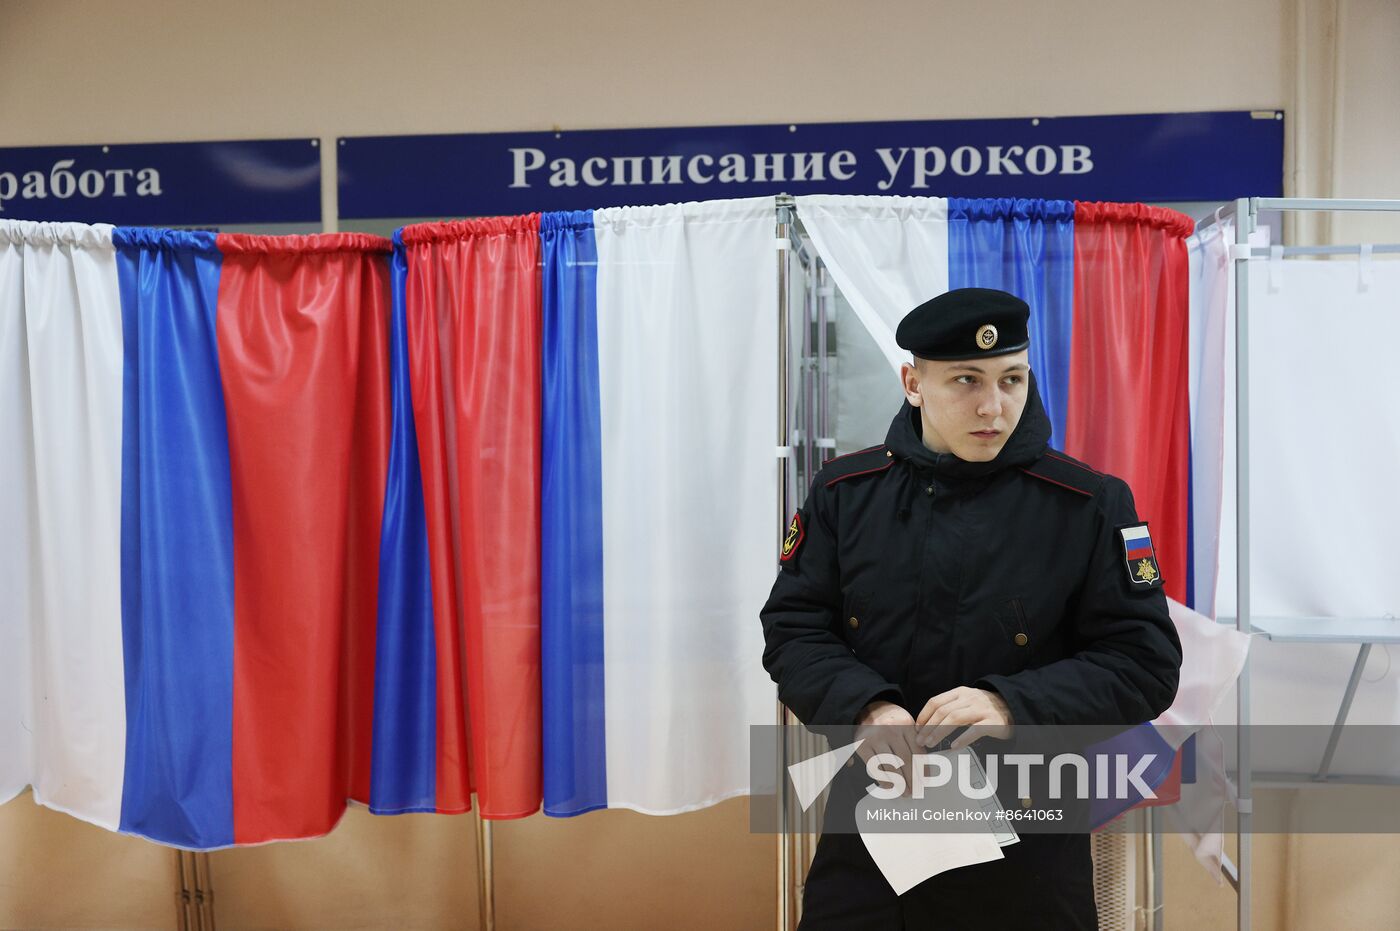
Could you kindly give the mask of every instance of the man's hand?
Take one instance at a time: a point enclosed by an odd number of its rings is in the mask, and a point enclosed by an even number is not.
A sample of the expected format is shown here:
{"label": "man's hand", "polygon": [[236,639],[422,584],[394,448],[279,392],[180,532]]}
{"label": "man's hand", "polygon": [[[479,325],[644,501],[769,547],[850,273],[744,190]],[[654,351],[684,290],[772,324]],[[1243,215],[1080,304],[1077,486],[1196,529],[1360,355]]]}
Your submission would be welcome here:
{"label": "man's hand", "polygon": [[897,755],[904,761],[906,773],[914,753],[918,751],[915,741],[915,720],[902,706],[886,701],[875,701],[867,705],[861,715],[854,737],[862,742],[856,751],[866,763],[876,754],[889,753]]}
{"label": "man's hand", "polygon": [[882,726],[887,725],[911,725],[915,724],[913,717],[902,706],[888,701],[878,700],[866,705],[857,724],[861,726],[874,725]]}
{"label": "man's hand", "polygon": [[1008,706],[1002,697],[995,692],[967,687],[958,687],[930,698],[915,722],[919,728],[914,742],[921,747],[933,748],[960,726],[967,728],[949,747],[958,751],[984,736],[1003,738],[1010,736],[1012,722]]}

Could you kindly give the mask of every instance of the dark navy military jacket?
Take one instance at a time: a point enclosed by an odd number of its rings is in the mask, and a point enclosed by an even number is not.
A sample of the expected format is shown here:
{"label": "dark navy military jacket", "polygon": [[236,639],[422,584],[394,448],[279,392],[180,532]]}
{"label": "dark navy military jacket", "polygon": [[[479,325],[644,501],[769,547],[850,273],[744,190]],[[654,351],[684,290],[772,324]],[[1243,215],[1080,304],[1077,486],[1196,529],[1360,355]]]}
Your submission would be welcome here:
{"label": "dark navy military jacket", "polygon": [[1142,528],[1127,484],[1048,447],[1050,425],[1032,380],[1021,421],[995,460],[978,464],[928,450],[922,443],[918,410],[906,403],[891,424],[885,444],[832,460],[820,470],[785,542],[777,579],[761,615],[766,641],[764,665],[778,685],[780,699],[806,724],[851,724],[876,697],[896,701],[916,717],[929,697],[961,685],[995,690],[1005,699],[1016,724],[1131,724],[1154,719],[1174,700],[1181,654],[1155,557],[1129,559],[1123,529]]}
{"label": "dark navy military jacket", "polygon": [[[1182,651],[1162,590],[1160,569],[1126,483],[1049,448],[1050,426],[1032,377],[1021,421],[995,460],[978,464],[930,451],[922,443],[918,411],[906,403],[891,424],[885,444],[832,460],[820,470],[784,541],[777,578],[761,614],[766,644],[763,660],[785,704],[807,725],[852,725],[867,704],[880,697],[900,704],[916,717],[930,697],[962,685],[992,690],[1004,697],[1015,725],[1126,725],[1152,720],[1172,704]],[[835,782],[824,833],[805,884],[802,931],[916,928],[1096,928],[1097,924],[1088,834],[1024,834],[1001,860],[947,871],[896,897],[856,835],[831,831],[863,789],[865,771],[850,767]]]}

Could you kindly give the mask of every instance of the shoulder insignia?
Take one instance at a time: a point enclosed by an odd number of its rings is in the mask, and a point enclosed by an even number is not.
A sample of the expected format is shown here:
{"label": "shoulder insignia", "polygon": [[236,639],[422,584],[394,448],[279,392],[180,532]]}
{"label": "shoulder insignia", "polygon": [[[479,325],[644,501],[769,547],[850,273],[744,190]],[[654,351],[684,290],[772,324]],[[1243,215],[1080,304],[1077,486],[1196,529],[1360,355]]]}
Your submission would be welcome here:
{"label": "shoulder insignia", "polygon": [[1081,462],[1055,450],[1051,449],[1030,465],[1022,468],[1022,471],[1039,479],[1088,497],[1095,495],[1103,484],[1104,475]]}
{"label": "shoulder insignia", "polygon": [[796,554],[805,536],[805,530],[802,523],[800,511],[795,513],[784,537],[780,555],[780,562],[787,562]]}
{"label": "shoulder insignia", "polygon": [[1114,528],[1120,535],[1124,551],[1124,559],[1130,582],[1134,588],[1160,587],[1163,583],[1162,577],[1146,521]]}
{"label": "shoulder insignia", "polygon": [[841,481],[861,475],[884,471],[893,464],[893,456],[883,444],[840,456],[826,461],[821,468],[818,478],[827,488]]}

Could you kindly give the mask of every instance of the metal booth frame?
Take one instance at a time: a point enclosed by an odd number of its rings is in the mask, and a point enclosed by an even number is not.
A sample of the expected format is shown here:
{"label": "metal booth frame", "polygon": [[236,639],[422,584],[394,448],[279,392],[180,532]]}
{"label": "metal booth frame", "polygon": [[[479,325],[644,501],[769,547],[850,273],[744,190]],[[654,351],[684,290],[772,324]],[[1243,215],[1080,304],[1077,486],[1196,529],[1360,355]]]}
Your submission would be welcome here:
{"label": "metal booth frame", "polygon": [[[1249,363],[1249,276],[1241,266],[1256,258],[1400,253],[1400,244],[1250,247],[1250,236],[1259,228],[1260,212],[1400,212],[1400,200],[1278,197],[1239,197],[1196,226],[1198,234],[1229,219],[1236,224],[1228,259],[1235,264],[1235,346],[1237,574],[1236,616],[1217,618],[1246,634],[1255,634],[1277,642],[1353,644],[1359,648],[1320,767],[1311,774],[1255,773],[1247,727],[1251,719],[1250,667],[1247,658],[1237,684],[1237,766],[1231,786],[1235,791],[1237,858],[1224,858],[1223,873],[1237,893],[1237,928],[1248,931],[1252,918],[1252,791],[1254,784],[1320,786],[1378,780],[1331,773],[1332,760],[1367,659],[1375,644],[1400,644],[1400,620],[1388,618],[1255,618],[1250,606]],[[835,292],[828,272],[801,230],[794,197],[777,197],[778,387],[776,450],[779,462],[777,531],[780,543],[791,507],[802,486],[820,466],[821,454],[836,447],[828,393],[831,361],[827,339]],[[815,848],[816,833],[811,823],[788,825],[785,805],[781,801],[777,859],[777,929],[794,929],[800,909],[803,878]],[[1148,811],[1148,837],[1151,853],[1151,926],[1156,931],[1164,927],[1162,850],[1159,811]],[[793,424],[790,409],[790,345],[793,310],[801,312],[801,366],[796,384],[802,403],[800,424]],[[813,748],[783,745],[779,765],[805,757]],[[805,298],[797,308],[793,295],[794,274],[806,276]],[[796,723],[790,711],[777,704],[777,722]]]}
{"label": "metal booth frame", "polygon": [[[1252,616],[1249,587],[1249,275],[1235,274],[1236,380],[1237,594],[1236,617],[1217,620],[1277,642],[1356,644],[1359,650],[1320,769],[1312,774],[1254,773],[1246,727],[1250,720],[1250,667],[1247,659],[1238,682],[1237,768],[1234,783],[1237,799],[1237,862],[1225,858],[1224,873],[1237,892],[1237,927],[1242,931],[1251,928],[1252,858],[1251,840],[1252,788],[1256,783],[1306,785],[1350,784],[1359,778],[1330,773],[1331,761],[1369,653],[1375,644],[1400,644],[1400,620],[1381,618],[1268,618]],[[822,454],[836,447],[830,400],[831,358],[829,334],[835,293],[829,273],[801,229],[794,197],[780,194],[776,199],[777,365],[776,455],[778,460],[776,532],[780,546],[794,498],[820,465]],[[1249,247],[1250,236],[1258,227],[1260,212],[1368,211],[1400,213],[1400,199],[1239,198],[1196,226],[1199,233],[1226,220],[1235,220],[1235,238],[1228,255],[1239,273],[1243,262],[1273,256],[1328,256],[1360,253],[1362,246]],[[776,918],[779,931],[794,929],[800,909],[803,879],[815,849],[814,821],[789,826],[785,806],[780,800],[776,858]],[[478,817],[475,822],[481,928],[495,928],[492,824]],[[1161,838],[1156,810],[1149,813],[1152,860],[1152,928],[1163,928]],[[801,402],[799,423],[792,416],[790,342],[794,312],[802,314],[796,391]],[[780,765],[808,756],[813,747],[780,744]],[[777,702],[775,718],[779,724],[796,723],[790,711]],[[1368,252],[1400,254],[1400,245],[1373,245]],[[794,301],[794,282],[799,274],[804,278],[804,300]]]}
{"label": "metal booth frame", "polygon": [[[1272,198],[1239,198],[1196,226],[1199,233],[1228,219],[1235,220],[1235,238],[1228,257],[1235,266],[1235,299],[1236,507],[1237,527],[1236,552],[1237,592],[1236,617],[1217,617],[1220,623],[1232,623],[1242,633],[1255,634],[1275,642],[1351,644],[1359,648],[1319,769],[1311,774],[1257,773],[1253,770],[1248,726],[1251,719],[1250,663],[1247,657],[1237,684],[1237,768],[1235,772],[1237,863],[1225,857],[1222,869],[1237,894],[1237,928],[1244,931],[1252,926],[1253,863],[1251,835],[1253,788],[1256,784],[1314,786],[1382,781],[1372,778],[1331,774],[1331,763],[1367,659],[1375,644],[1400,644],[1400,620],[1388,618],[1282,618],[1253,616],[1250,599],[1250,466],[1249,368],[1250,286],[1247,263],[1260,258],[1295,256],[1329,256],[1372,253],[1400,253],[1400,245],[1343,245],[1250,247],[1250,237],[1258,229],[1260,211],[1299,212],[1400,212],[1400,200],[1284,197]],[[1159,931],[1163,925],[1160,881],[1153,883],[1153,927]],[[1160,837],[1154,832],[1154,849],[1159,849]],[[1154,858],[1154,869],[1160,870],[1160,858]]]}

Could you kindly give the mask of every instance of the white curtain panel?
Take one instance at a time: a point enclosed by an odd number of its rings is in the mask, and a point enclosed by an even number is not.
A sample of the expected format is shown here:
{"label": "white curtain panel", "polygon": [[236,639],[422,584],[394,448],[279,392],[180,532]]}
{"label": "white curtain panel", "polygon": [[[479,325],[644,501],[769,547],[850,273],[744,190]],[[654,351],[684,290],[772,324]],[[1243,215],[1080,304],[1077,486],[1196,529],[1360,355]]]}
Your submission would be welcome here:
{"label": "white curtain panel", "polygon": [[1227,775],[1226,750],[1221,734],[1213,727],[1206,727],[1197,733],[1195,755],[1196,781],[1181,785],[1180,800],[1167,811],[1174,831],[1179,834],[1198,862],[1217,885],[1223,885],[1224,832],[1226,811],[1236,799]]}
{"label": "white curtain panel", "polygon": [[896,344],[894,334],[900,319],[917,305],[949,289],[947,202],[946,198],[824,195],[797,196],[797,214],[852,309],[896,372],[910,355]]}
{"label": "white curtain panel", "polygon": [[[1250,262],[1250,386],[1251,592],[1253,613],[1260,616],[1400,617],[1400,578],[1389,543],[1398,517],[1392,494],[1400,455],[1400,383],[1396,383],[1393,347],[1400,345],[1400,263],[1265,259]],[[1233,532],[1221,550],[1222,581],[1236,572]],[[1234,513],[1233,467],[1224,482],[1224,511]],[[1218,603],[1224,613],[1233,614],[1233,592]],[[1233,364],[1225,377],[1233,385]]]}
{"label": "white curtain panel", "polygon": [[1226,395],[1234,391],[1233,382],[1226,384],[1227,354],[1233,360],[1234,340],[1233,335],[1234,269],[1227,250],[1234,239],[1234,224],[1227,222],[1209,228],[1202,236],[1189,241],[1190,370],[1189,375],[1192,451],[1193,592],[1194,605],[1205,615],[1215,616],[1222,501],[1222,479],[1227,449],[1233,462],[1233,421],[1226,426]]}
{"label": "white curtain panel", "polygon": [[1167,742],[1179,747],[1188,735],[1195,734],[1196,782],[1182,785],[1180,800],[1172,811],[1175,828],[1207,873],[1219,884],[1224,846],[1223,829],[1229,793],[1224,764],[1224,746],[1212,723],[1234,693],[1233,687],[1247,656],[1250,638],[1211,620],[1215,613],[1222,520],[1222,482],[1227,454],[1233,469],[1233,418],[1227,424],[1226,401],[1235,387],[1225,376],[1233,371],[1234,331],[1234,269],[1228,250],[1234,239],[1234,224],[1225,221],[1188,242],[1190,313],[1189,377],[1192,445],[1193,595],[1199,613],[1174,602],[1168,603],[1183,646],[1182,677],[1174,705],[1155,722]]}
{"label": "white curtain panel", "polygon": [[[1400,396],[1384,354],[1400,335],[1400,263],[1296,260],[1279,256],[1248,263],[1250,296],[1251,612],[1256,617],[1400,617],[1400,576],[1388,571],[1387,541],[1396,513],[1388,492],[1400,450]],[[1235,234],[1228,223],[1220,235],[1193,242],[1191,254],[1193,490],[1195,593],[1199,610],[1229,617],[1236,613],[1235,268],[1225,253]],[[1358,650],[1357,644],[1275,643],[1255,636],[1250,649],[1251,723],[1331,725]],[[1223,814],[1214,807],[1226,792],[1224,746],[1209,727],[1198,735],[1198,784],[1184,787],[1181,807],[1198,834],[1182,826],[1184,838],[1207,869],[1218,875]],[[1348,718],[1354,724],[1400,723],[1400,672],[1391,661],[1392,647],[1373,652]],[[1321,763],[1321,746],[1285,748],[1276,741],[1256,748],[1255,769],[1307,774]],[[1398,762],[1364,753],[1338,759],[1333,770],[1384,776],[1400,775]],[[1221,723],[1236,724],[1235,702],[1222,700],[1211,717]],[[1268,246],[1263,232],[1251,245]]]}
{"label": "white curtain panel", "polygon": [[23,258],[26,244],[16,223],[0,223],[0,803],[11,798],[28,786],[32,778],[33,736],[30,617],[32,610],[30,540],[36,535],[34,489],[35,485],[28,371],[28,349],[25,329]]}
{"label": "white curtain panel", "polygon": [[1243,666],[1249,649],[1251,638],[1229,626],[1221,624],[1168,598],[1169,612],[1182,642],[1183,661],[1177,694],[1170,708],[1152,722],[1170,745],[1178,747],[1199,728],[1211,722],[1232,692],[1233,685]]}
{"label": "white curtain panel", "polygon": [[1228,791],[1224,775],[1223,744],[1212,723],[1234,693],[1233,686],[1243,668],[1252,638],[1170,599],[1167,606],[1182,643],[1183,660],[1177,694],[1172,706],[1152,723],[1172,748],[1180,748],[1189,736],[1196,735],[1197,783],[1183,785],[1177,809],[1177,829],[1200,863],[1218,881],[1223,850],[1223,828]]}
{"label": "white curtain panel", "polygon": [[835,417],[837,447],[836,454],[844,454],[884,442],[892,419],[903,403],[905,397],[896,371],[892,373],[889,361],[855,314],[842,292],[837,291],[834,302],[837,353],[831,388]]}
{"label": "white curtain panel", "polygon": [[0,489],[0,691],[0,799],[10,798],[31,783],[37,801],[113,830],[119,823],[124,760],[125,712],[119,578],[123,364],[122,326],[111,227],[0,221]]}
{"label": "white curtain panel", "polygon": [[[1393,572],[1388,544],[1398,512],[1391,491],[1400,454],[1400,390],[1395,382],[1391,348],[1400,337],[1400,263],[1259,258],[1250,261],[1251,611],[1255,617],[1400,617],[1400,573]],[[1358,650],[1358,645],[1278,643],[1256,638],[1250,658],[1252,724],[1332,724]],[[1348,718],[1354,724],[1400,724],[1400,669],[1393,646],[1373,651]],[[1217,611],[1226,616],[1235,614],[1235,471],[1231,438],[1226,441]],[[1320,765],[1320,750],[1301,746],[1287,753],[1276,747],[1274,757],[1254,761],[1259,769],[1307,773]],[[1400,775],[1398,763],[1339,759],[1334,769]],[[1226,404],[1226,436],[1234,437],[1233,391]],[[1226,385],[1234,386],[1233,340],[1226,354]],[[1233,705],[1227,705],[1219,718],[1233,723]]]}
{"label": "white curtain panel", "polygon": [[605,685],[608,805],[661,814],[694,809],[749,792],[749,725],[774,723],[777,692],[762,666],[763,638],[758,616],[778,568],[776,421],[777,298],[774,200],[759,198],[594,211],[602,453]]}

